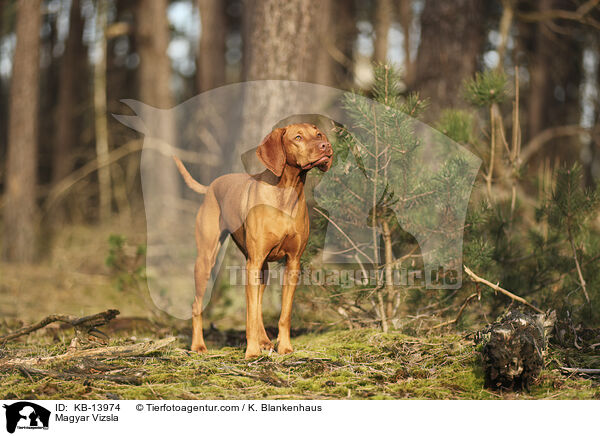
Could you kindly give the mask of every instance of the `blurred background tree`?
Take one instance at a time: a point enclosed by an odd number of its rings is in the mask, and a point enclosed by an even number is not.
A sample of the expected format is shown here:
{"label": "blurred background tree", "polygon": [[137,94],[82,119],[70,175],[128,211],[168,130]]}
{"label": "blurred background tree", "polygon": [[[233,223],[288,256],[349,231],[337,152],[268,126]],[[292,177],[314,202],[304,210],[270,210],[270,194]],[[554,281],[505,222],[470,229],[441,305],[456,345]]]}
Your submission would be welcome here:
{"label": "blurred background tree", "polygon": [[11,87],[6,157],[5,202],[3,217],[4,224],[3,243],[3,258],[9,261],[31,262],[35,259],[37,250],[36,230],[37,212],[38,208],[36,190],[38,154],[38,106],[39,96],[37,89],[39,70],[39,54],[40,40],[38,36],[40,29],[40,1],[19,1],[19,8],[21,13],[17,15],[15,30],[17,38]]}
{"label": "blurred background tree", "polygon": [[[139,136],[107,115],[125,111],[119,101],[130,97],[161,108],[171,107],[201,92],[226,84],[255,79],[287,79],[313,82],[374,96],[375,63],[386,63],[398,71],[398,96],[405,98],[415,91],[429,103],[423,119],[478,154],[484,162],[479,179],[481,184],[469,210],[471,223],[465,250],[467,260],[482,273],[542,305],[557,279],[569,291],[586,283],[591,302],[597,297],[593,231],[599,227],[597,212],[587,212],[584,229],[573,227],[571,238],[553,211],[552,201],[560,202],[565,168],[577,166],[576,189],[588,189],[587,202],[600,176],[600,0],[459,0],[329,0],[323,1],[243,0],[0,0],[0,203],[2,260],[0,272],[5,278],[19,277],[18,264],[30,265],[30,269],[70,265],[77,271],[103,270],[101,263],[85,270],[73,241],[76,229],[84,228],[103,237],[111,233],[132,233],[143,239],[144,217],[139,167],[141,144]],[[463,85],[485,70],[503,72],[505,99],[473,106],[475,89]],[[426,301],[416,298],[405,312],[417,316],[433,304],[440,308],[447,295],[436,294]],[[166,171],[155,180],[167,196],[181,184],[174,172]],[[562,267],[546,261],[551,252],[565,257]],[[266,96],[261,101],[274,111],[280,103]],[[249,116],[260,116],[262,108],[248,108]],[[203,183],[213,179],[208,163]],[[529,233],[531,245],[517,244]],[[577,258],[584,281],[573,263]],[[444,317],[451,309],[436,314]]]}

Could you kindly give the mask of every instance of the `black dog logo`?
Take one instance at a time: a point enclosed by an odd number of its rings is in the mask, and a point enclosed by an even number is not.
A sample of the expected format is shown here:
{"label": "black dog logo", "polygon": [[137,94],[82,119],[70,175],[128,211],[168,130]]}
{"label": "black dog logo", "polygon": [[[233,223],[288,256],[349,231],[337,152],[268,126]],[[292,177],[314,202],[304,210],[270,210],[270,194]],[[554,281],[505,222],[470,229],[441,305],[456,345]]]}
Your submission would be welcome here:
{"label": "black dog logo", "polygon": [[2,405],[6,410],[6,428],[8,432],[12,434],[19,424],[19,428],[28,428],[32,429],[39,428],[48,429],[51,412],[43,407],[31,402],[22,401],[7,405]]}

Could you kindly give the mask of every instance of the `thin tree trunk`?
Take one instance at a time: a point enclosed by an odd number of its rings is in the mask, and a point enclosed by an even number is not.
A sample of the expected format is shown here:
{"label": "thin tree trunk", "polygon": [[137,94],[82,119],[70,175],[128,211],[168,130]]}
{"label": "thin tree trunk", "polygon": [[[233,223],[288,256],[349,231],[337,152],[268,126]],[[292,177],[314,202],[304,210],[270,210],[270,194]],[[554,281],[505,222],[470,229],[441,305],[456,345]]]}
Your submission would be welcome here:
{"label": "thin tree trunk", "polygon": [[201,25],[201,31],[198,56],[198,88],[200,92],[215,88],[225,83],[226,19],[225,10],[226,2],[222,0],[198,0],[198,5],[200,13]]}
{"label": "thin tree trunk", "polygon": [[[197,87],[199,92],[204,92],[218,87],[226,83],[226,64],[225,59],[227,30],[226,1],[220,0],[197,0],[201,22],[201,31],[198,50],[197,63],[198,72],[197,77]],[[210,165],[199,165],[200,183],[209,184],[213,179],[214,167]],[[221,112],[221,108],[215,107],[212,117]],[[217,125],[224,127],[225,123],[216,123],[212,123],[215,129]],[[221,137],[225,137],[226,132],[220,131]]]}
{"label": "thin tree trunk", "polygon": [[382,227],[382,236],[384,244],[385,264],[385,278],[386,300],[387,304],[386,309],[386,314],[388,319],[394,316],[393,311],[393,303],[395,299],[396,290],[394,285],[393,276],[393,266],[394,260],[392,242],[392,236],[389,224],[386,219],[381,219]]}
{"label": "thin tree trunk", "polygon": [[411,30],[412,18],[412,0],[399,0],[399,17],[403,32],[404,39],[403,46],[405,59],[404,60],[404,79],[406,83],[413,83],[414,79],[414,63],[412,57],[411,48],[412,40],[411,38],[412,34]]}
{"label": "thin tree trunk", "polygon": [[97,4],[96,19],[96,46],[98,57],[94,66],[94,102],[95,134],[96,152],[98,161],[101,166],[98,172],[99,186],[99,216],[101,222],[106,222],[110,219],[112,194],[111,183],[110,166],[106,164],[109,152],[108,137],[106,90],[106,37],[105,33],[106,29],[106,16],[107,0],[98,0]]}
{"label": "thin tree trunk", "polygon": [[320,9],[316,17],[317,22],[316,27],[318,39],[315,41],[317,45],[314,72],[314,77],[310,80],[316,83],[344,89],[352,88],[353,84],[354,65],[353,56],[354,44],[357,32],[355,10],[356,6],[352,0],[324,0],[319,3]]}
{"label": "thin tree trunk", "polygon": [[337,27],[334,18],[335,11],[334,8],[334,0],[321,0],[320,5],[321,11],[317,18],[317,25],[318,43],[323,48],[317,51],[317,67],[315,71],[313,79],[315,83],[331,86],[336,85],[335,70],[335,62],[329,51],[335,47],[335,34]]}
{"label": "thin tree trunk", "polygon": [[[584,45],[579,37],[576,23],[571,23],[569,27],[571,36],[565,38],[555,34],[551,48],[553,52],[552,59],[553,63],[550,68],[551,103],[546,106],[548,119],[544,128],[555,126],[579,124],[581,120],[581,101],[580,97],[583,84],[583,53]],[[578,134],[570,137],[551,141],[549,149],[550,156],[567,165],[580,161],[580,155],[582,144],[581,138]],[[577,9],[574,4],[566,0],[557,0],[553,8],[572,10]]]}
{"label": "thin tree trunk", "polygon": [[[582,79],[582,44],[577,38],[577,25],[567,23],[563,26],[570,31],[570,35],[566,36],[556,33],[550,22],[542,22],[533,25],[535,33],[533,46],[531,50],[532,64],[530,68],[530,88],[528,97],[527,124],[526,133],[529,140],[549,127],[577,124],[580,122],[580,110],[579,91]],[[578,160],[581,144],[578,136],[551,141],[545,146],[544,155],[549,156],[551,160],[569,164]],[[554,9],[567,10],[575,10],[571,2],[560,0],[541,0],[538,4],[538,12],[543,13]],[[540,163],[542,154],[532,160],[533,166]]]}
{"label": "thin tree trunk", "polygon": [[377,63],[385,63],[387,59],[388,45],[388,36],[392,21],[393,10],[392,0],[377,0],[375,8],[375,15],[374,24],[375,36],[373,60]]}
{"label": "thin tree trunk", "polygon": [[[171,66],[167,51],[170,39],[169,28],[166,11],[168,0],[158,0],[148,1],[138,0],[138,4],[136,20],[136,41],[140,58],[138,70],[140,100],[146,104],[163,109],[173,108],[173,99],[170,87],[171,77]],[[155,175],[150,179],[143,180],[144,192],[148,192],[161,199],[154,204],[161,204],[160,210],[148,211],[147,213],[158,214],[161,225],[168,227],[176,221],[177,214],[175,204],[179,188],[179,180],[177,172],[170,155],[166,153],[153,152],[145,163],[151,167]],[[168,145],[176,146],[175,121],[172,111],[165,111],[152,119],[145,118],[145,122],[153,124],[162,134],[162,138]],[[144,141],[154,141],[155,139],[146,137]]]}
{"label": "thin tree trunk", "polygon": [[335,8],[333,18],[336,25],[334,29],[335,43],[335,51],[338,55],[336,73],[336,86],[342,89],[348,89],[354,86],[354,52],[356,39],[358,32],[356,24],[357,19],[356,4],[353,0],[333,0]]}
{"label": "thin tree trunk", "polygon": [[[530,88],[528,105],[527,124],[527,137],[532,138],[535,136],[543,129],[544,123],[544,112],[546,108],[546,97],[549,87],[549,65],[551,61],[552,53],[552,49],[550,31],[544,21],[536,24],[534,49],[531,55],[532,61],[529,69],[530,77]],[[552,7],[552,0],[540,0],[538,4],[538,11],[542,13],[548,10]]]}
{"label": "thin tree trunk", "polygon": [[377,214],[382,212],[377,209],[378,193],[378,177],[380,169],[379,162],[380,157],[376,113],[373,108],[374,142],[374,169],[372,175],[373,190],[372,201],[372,219],[371,224],[372,232],[373,254],[374,265],[377,281],[376,285],[377,301],[383,332],[387,333],[389,329],[383,297],[383,291],[379,274],[376,268],[379,266],[380,259],[379,256],[379,236],[377,231],[378,223],[382,220]]}
{"label": "thin tree trunk", "polygon": [[514,15],[514,0],[502,0],[502,6],[503,10],[499,25],[500,42],[497,50],[499,59],[497,68],[500,70],[504,70],[504,64],[507,46]]}
{"label": "thin tree trunk", "polygon": [[[76,78],[80,78],[83,66],[80,57],[83,53],[82,39],[84,23],[82,19],[79,0],[72,0],[69,18],[69,33],[66,41],[65,50],[60,62],[59,85],[56,123],[57,127],[52,167],[52,183],[55,184],[64,178],[72,171],[73,165],[72,150],[80,129],[74,120],[78,111],[80,82]],[[64,208],[60,207],[57,211],[57,216],[64,217]]]}
{"label": "thin tree trunk", "polygon": [[[7,133],[8,128],[9,98],[9,87],[5,80],[0,80],[0,144],[6,145],[8,140]],[[7,28],[8,26],[5,17],[9,13],[6,1],[0,0],[0,34],[4,35],[8,33]],[[6,146],[0,148],[0,162],[6,162]],[[4,184],[5,168],[0,168],[0,184]],[[0,51],[0,56],[4,55],[4,52]]]}
{"label": "thin tree trunk", "polygon": [[36,198],[38,127],[38,113],[39,91],[38,87],[39,71],[39,58],[41,11],[41,0],[19,0],[17,13],[16,30],[17,38],[13,63],[10,103],[10,112],[6,177],[6,185],[4,215],[4,231],[3,256],[6,261],[29,262],[33,261],[36,253],[36,219],[37,211]]}

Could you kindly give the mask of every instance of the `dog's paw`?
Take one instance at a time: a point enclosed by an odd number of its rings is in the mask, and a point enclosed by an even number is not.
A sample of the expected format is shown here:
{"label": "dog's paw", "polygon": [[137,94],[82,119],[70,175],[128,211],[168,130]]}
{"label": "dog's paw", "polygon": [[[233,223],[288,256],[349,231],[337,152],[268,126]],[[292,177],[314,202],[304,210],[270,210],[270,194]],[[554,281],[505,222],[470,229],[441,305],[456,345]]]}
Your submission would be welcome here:
{"label": "dog's paw", "polygon": [[256,346],[248,346],[248,347],[245,354],[245,359],[248,360],[256,358],[260,356],[261,355],[261,351],[260,347]]}
{"label": "dog's paw", "polygon": [[274,344],[269,340],[265,340],[260,342],[260,348],[264,350],[274,350]]}
{"label": "dog's paw", "polygon": [[277,350],[278,354],[288,354],[293,352],[293,348],[292,347],[290,344],[282,344],[280,343]]}
{"label": "dog's paw", "polygon": [[207,352],[207,348],[205,344],[192,344],[191,349],[192,352],[196,352],[200,354],[203,353]]}

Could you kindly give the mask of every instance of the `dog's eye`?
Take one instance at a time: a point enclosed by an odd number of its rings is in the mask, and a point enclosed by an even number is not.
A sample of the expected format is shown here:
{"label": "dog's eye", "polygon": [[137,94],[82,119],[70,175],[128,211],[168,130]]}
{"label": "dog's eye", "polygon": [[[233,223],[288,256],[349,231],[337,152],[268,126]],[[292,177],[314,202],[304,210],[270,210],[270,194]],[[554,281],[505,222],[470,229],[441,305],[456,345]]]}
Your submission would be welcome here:
{"label": "dog's eye", "polygon": [[317,136],[317,138],[322,138],[322,134],[320,133],[318,133]]}
{"label": "dog's eye", "polygon": [[298,134],[295,138],[295,140],[300,140],[303,138],[299,135]]}

